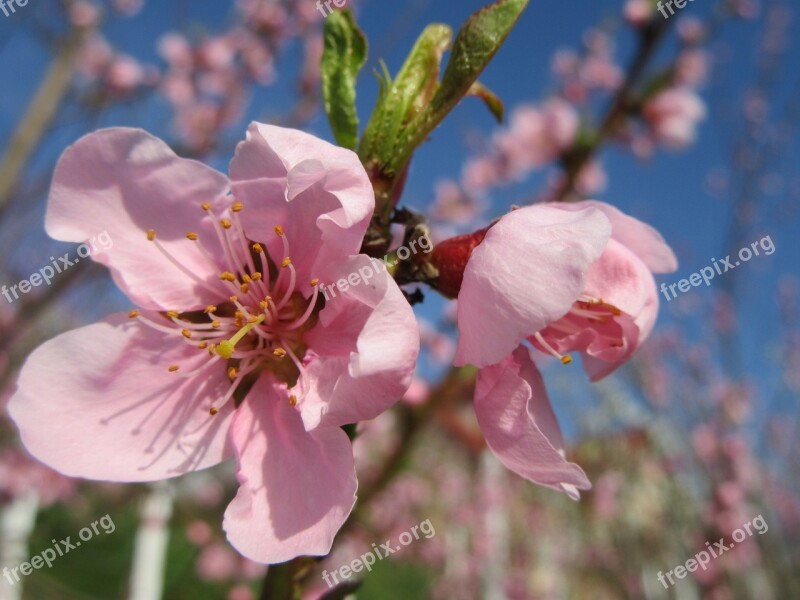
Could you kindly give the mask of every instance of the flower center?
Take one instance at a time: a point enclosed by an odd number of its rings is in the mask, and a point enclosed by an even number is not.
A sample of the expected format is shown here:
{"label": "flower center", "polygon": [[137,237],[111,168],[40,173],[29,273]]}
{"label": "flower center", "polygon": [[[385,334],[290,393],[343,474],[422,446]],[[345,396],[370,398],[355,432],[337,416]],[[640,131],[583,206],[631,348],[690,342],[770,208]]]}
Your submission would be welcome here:
{"label": "flower center", "polygon": [[[175,334],[176,338],[204,352],[204,359],[189,370],[182,370],[180,364],[169,365],[168,370],[180,377],[193,377],[215,365],[224,364],[231,384],[226,394],[209,408],[213,416],[232,398],[238,405],[263,371],[269,370],[290,388],[296,386],[303,371],[307,348],[303,341],[303,334],[314,325],[325,301],[319,297],[319,280],[311,279],[311,295],[307,299],[298,285],[297,272],[290,257],[290,243],[282,227],[278,225],[273,229],[282,242],[282,259],[278,262],[271,257],[263,244],[249,240],[244,233],[239,214],[244,208],[241,202],[234,202],[221,218],[214,216],[210,203],[202,203],[201,208],[209,214],[223,251],[227,270],[219,273],[219,279],[212,282],[201,280],[189,266],[182,264],[158,241],[156,231],[148,229],[147,238],[172,265],[221,299],[203,310],[180,312],[173,310],[161,313],[163,320],[144,317],[139,310],[130,311],[129,317],[138,319],[148,326],[166,333]],[[199,242],[199,234],[190,231],[186,236],[216,268],[217,262]],[[289,399],[292,405],[297,404],[297,397],[293,394]]]}
{"label": "flower center", "polygon": [[593,327],[607,323],[623,313],[615,306],[596,298],[591,297],[585,294],[581,294],[577,301],[573,304],[568,313],[556,321],[550,324],[541,332],[537,332],[533,335],[537,348],[557,358],[564,364],[569,364],[573,361],[570,355],[560,353],[547,341],[545,337],[560,338],[577,334],[589,327]]}

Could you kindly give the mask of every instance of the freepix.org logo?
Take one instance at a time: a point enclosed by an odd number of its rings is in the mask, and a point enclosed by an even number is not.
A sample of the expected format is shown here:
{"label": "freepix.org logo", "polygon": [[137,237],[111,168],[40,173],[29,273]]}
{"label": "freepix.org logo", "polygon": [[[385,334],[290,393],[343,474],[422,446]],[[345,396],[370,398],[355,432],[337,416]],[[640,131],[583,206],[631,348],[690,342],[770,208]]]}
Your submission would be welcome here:
{"label": "freepix.org logo", "polygon": [[16,7],[24,7],[28,4],[29,0],[0,0],[0,8],[6,17],[8,17],[16,12]]}

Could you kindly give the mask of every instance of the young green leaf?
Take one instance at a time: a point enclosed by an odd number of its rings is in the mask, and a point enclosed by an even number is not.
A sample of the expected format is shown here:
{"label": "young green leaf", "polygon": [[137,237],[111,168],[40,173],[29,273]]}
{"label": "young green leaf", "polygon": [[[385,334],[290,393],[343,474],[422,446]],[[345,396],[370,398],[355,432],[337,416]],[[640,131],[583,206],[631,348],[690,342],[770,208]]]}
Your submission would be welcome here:
{"label": "young green leaf", "polygon": [[338,144],[349,149],[355,150],[358,140],[358,118],[355,104],[357,75],[365,63],[367,55],[367,42],[349,10],[333,11],[326,20],[324,31],[324,48],[321,65],[322,86],[324,105],[333,133]]}

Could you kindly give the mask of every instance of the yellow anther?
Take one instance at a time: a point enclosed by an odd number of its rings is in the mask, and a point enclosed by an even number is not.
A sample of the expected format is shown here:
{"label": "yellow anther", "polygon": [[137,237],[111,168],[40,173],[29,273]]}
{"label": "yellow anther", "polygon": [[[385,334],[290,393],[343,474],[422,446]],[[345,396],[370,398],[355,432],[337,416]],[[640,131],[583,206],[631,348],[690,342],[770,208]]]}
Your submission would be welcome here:
{"label": "yellow anther", "polygon": [[218,309],[217,307],[213,305],[208,305],[203,311],[207,314],[211,314],[215,313]]}
{"label": "yellow anther", "polygon": [[231,210],[233,212],[240,212],[243,208],[243,203],[239,202],[237,202],[232,205]]}
{"label": "yellow anther", "polygon": [[156,238],[156,232],[154,229],[151,229],[147,230],[147,237],[148,241],[154,241]]}
{"label": "yellow anther", "polygon": [[252,246],[253,250],[254,251],[259,254],[264,252],[263,246],[262,245],[258,243],[254,243]]}
{"label": "yellow anther", "polygon": [[215,407],[213,407],[209,410],[209,414],[212,416],[214,416],[218,414],[219,413],[219,409]]}
{"label": "yellow anther", "polygon": [[184,338],[185,337],[187,339],[191,339],[192,335],[192,332],[188,329],[184,328],[181,332]]}
{"label": "yellow anther", "polygon": [[273,355],[280,358],[284,357],[287,353],[285,349],[281,348],[277,348],[273,351]]}
{"label": "yellow anther", "polygon": [[240,285],[240,290],[243,294],[247,294],[249,291],[249,285],[248,283],[244,283]]}
{"label": "yellow anther", "polygon": [[290,406],[294,407],[297,403],[297,399],[296,396],[292,395],[290,395],[289,398],[289,402]]}
{"label": "yellow anther", "polygon": [[197,241],[199,237],[197,233],[191,232],[190,232],[186,234],[187,239],[191,240],[192,241]]}
{"label": "yellow anther", "polygon": [[243,326],[235,335],[228,340],[223,340],[216,348],[216,353],[223,358],[230,359],[235,349],[236,344],[258,324],[262,322],[266,316],[262,315],[253,322]]}
{"label": "yellow anther", "polygon": [[202,350],[207,348],[208,346],[208,342],[204,341],[198,345],[198,349],[200,349]]}
{"label": "yellow anther", "polygon": [[230,367],[227,372],[229,379],[233,380],[237,377],[238,371],[236,367]]}
{"label": "yellow anther", "polygon": [[257,321],[258,317],[254,316],[256,315],[251,315],[248,319],[248,323],[253,323]]}
{"label": "yellow anther", "polygon": [[235,303],[234,304],[238,302],[238,296],[234,295],[231,295],[229,299],[231,303]]}
{"label": "yellow anther", "polygon": [[224,229],[230,229],[232,225],[231,221],[227,219],[222,219],[221,218],[220,223]]}
{"label": "yellow anther", "polygon": [[284,235],[284,231],[282,227],[283,226],[277,225],[274,229],[276,233],[278,236],[282,236]]}
{"label": "yellow anther", "polygon": [[202,209],[203,210],[207,212],[211,210],[212,206],[209,202],[205,202],[200,205]]}
{"label": "yellow anther", "polygon": [[169,372],[175,372],[179,370],[179,365],[171,365],[168,369]]}
{"label": "yellow anther", "polygon": [[171,310],[166,312],[167,317],[171,319],[175,319],[179,317],[179,313],[177,311]]}
{"label": "yellow anther", "polygon": [[255,281],[261,281],[262,279],[262,273],[258,272],[256,272],[252,275],[252,279]]}
{"label": "yellow anther", "polygon": [[244,319],[244,314],[241,310],[237,310],[234,315],[236,319]]}
{"label": "yellow anther", "polygon": [[285,268],[291,264],[292,264],[291,258],[287,256],[288,257],[284,258],[281,264],[282,267]]}
{"label": "yellow anther", "polygon": [[569,355],[564,355],[561,359],[562,364],[566,365],[571,363],[572,361],[572,357]]}
{"label": "yellow anther", "polygon": [[217,329],[219,329],[221,325],[221,324],[219,321],[215,320],[213,321],[212,322],[212,328]]}
{"label": "yellow anther", "polygon": [[244,274],[242,277],[242,281],[246,283],[250,283],[252,281],[251,277],[247,274]]}
{"label": "yellow anther", "polygon": [[215,351],[216,347],[216,344],[212,343],[208,346],[208,353],[209,355],[213,355]]}
{"label": "yellow anther", "polygon": [[263,300],[259,302],[259,306],[263,309],[266,310],[268,307],[269,303],[267,300]]}
{"label": "yellow anther", "polygon": [[311,280],[310,284],[312,287],[316,287],[318,285],[319,281],[317,278],[315,278]]}
{"label": "yellow anther", "polygon": [[135,309],[133,310],[131,310],[128,314],[128,318],[133,319],[134,319],[140,316],[140,311]]}
{"label": "yellow anther", "polygon": [[220,274],[220,279],[224,281],[232,282],[236,282],[236,278],[234,274],[229,272],[224,272]]}

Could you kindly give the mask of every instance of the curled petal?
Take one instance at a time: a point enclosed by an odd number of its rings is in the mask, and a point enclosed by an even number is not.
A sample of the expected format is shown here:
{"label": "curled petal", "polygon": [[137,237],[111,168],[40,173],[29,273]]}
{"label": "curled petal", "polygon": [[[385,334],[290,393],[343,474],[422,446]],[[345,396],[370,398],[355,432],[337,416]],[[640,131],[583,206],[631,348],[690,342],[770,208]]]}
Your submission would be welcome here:
{"label": "curled petal", "polygon": [[548,398],[541,375],[524,347],[520,347],[501,363],[479,370],[474,403],[479,424],[489,447],[506,467],[529,481],[564,492],[574,499],[579,497],[578,489],[590,489],[591,485],[582,469],[564,458],[563,438]]}

